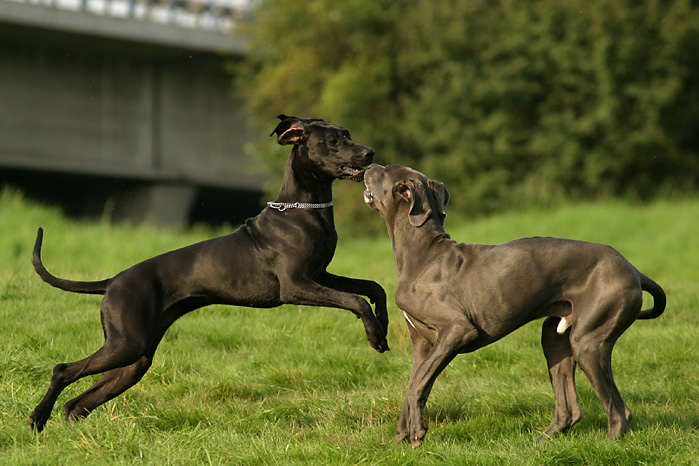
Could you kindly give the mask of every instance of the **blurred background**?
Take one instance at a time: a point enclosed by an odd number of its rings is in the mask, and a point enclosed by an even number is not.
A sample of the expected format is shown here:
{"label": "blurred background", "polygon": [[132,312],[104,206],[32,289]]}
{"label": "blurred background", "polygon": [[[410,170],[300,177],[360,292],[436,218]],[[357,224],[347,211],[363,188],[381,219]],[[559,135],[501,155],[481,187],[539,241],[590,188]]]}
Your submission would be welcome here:
{"label": "blurred background", "polygon": [[[450,213],[472,216],[517,209],[552,207],[568,202],[620,198],[633,202],[690,196],[699,189],[699,2],[695,0],[553,0],[511,1],[343,0],[0,0],[0,185],[18,187],[28,196],[60,204],[69,215],[172,225],[240,223],[275,195],[288,151],[268,137],[279,113],[325,119],[349,128],[354,140],[377,149],[376,163],[409,165],[446,184],[452,195]],[[362,187],[340,181],[334,185],[340,226],[352,233],[383,229],[380,219],[362,204]]]}

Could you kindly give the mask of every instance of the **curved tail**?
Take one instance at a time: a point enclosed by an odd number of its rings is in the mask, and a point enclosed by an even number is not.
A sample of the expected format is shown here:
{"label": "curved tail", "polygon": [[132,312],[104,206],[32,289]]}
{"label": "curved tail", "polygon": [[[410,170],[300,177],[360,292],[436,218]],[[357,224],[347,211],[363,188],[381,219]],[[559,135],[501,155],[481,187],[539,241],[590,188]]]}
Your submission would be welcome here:
{"label": "curved tail", "polygon": [[664,291],[658,284],[648,277],[642,274],[641,275],[641,288],[645,291],[649,292],[653,297],[654,303],[653,308],[644,310],[642,310],[637,318],[640,319],[653,319],[658,317],[664,312],[666,304],[666,296]]}
{"label": "curved tail", "polygon": [[33,257],[32,261],[35,270],[42,280],[55,287],[66,291],[89,294],[105,294],[109,280],[96,281],[92,282],[84,281],[75,281],[58,278],[49,273],[44,266],[41,260],[41,249],[43,238],[43,229],[39,227],[33,253]]}

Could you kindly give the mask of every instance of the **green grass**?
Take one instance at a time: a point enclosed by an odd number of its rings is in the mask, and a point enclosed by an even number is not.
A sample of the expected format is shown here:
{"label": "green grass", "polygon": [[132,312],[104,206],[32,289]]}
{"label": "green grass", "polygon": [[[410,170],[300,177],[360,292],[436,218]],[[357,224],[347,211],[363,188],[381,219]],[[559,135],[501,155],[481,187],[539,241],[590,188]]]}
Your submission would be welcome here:
{"label": "green grass", "polygon": [[539,342],[539,323],[530,324],[495,344],[456,359],[438,379],[426,409],[430,429],[422,449],[413,451],[409,445],[392,443],[410,366],[411,345],[399,312],[392,300],[396,280],[389,237],[341,239],[331,272],[380,281],[389,295],[391,352],[381,355],[369,348],[360,322],[344,310],[291,306],[267,310],[215,306],[196,311],[178,321],[166,335],[153,366],[143,381],[81,422],[65,424],[61,405],[91,385],[92,377],[77,382],[64,391],[43,434],[30,433],[26,418],[45,392],[53,365],[89,355],[102,344],[98,297],[60,292],[41,282],[31,268],[30,257],[37,226],[44,226],[44,261],[56,275],[79,279],[102,279],[155,254],[226,232],[199,228],[181,232],[66,220],[57,210],[30,203],[9,189],[0,194],[0,416],[0,464],[259,464],[366,465],[636,464],[657,465],[695,464],[699,449],[699,344],[699,199],[641,205],[612,202],[573,205],[555,210],[512,213],[474,221],[451,211],[446,227],[456,240],[493,243],[528,235],[553,235],[611,244],[668,291],[667,312],[657,320],[637,322],[621,337],[614,354],[616,380],[635,416],[628,436],[612,444],[606,440],[606,417],[586,378],[579,372],[578,385],[585,418],[567,435],[538,445],[534,440],[552,420],[553,398]]}

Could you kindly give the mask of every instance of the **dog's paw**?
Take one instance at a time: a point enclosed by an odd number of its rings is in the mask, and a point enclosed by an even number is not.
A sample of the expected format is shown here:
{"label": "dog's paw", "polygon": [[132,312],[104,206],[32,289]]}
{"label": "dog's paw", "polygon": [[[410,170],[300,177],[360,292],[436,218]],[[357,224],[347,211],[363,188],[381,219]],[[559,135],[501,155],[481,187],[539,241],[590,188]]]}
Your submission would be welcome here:
{"label": "dog's paw", "polygon": [[382,339],[381,341],[377,342],[370,340],[370,344],[377,352],[382,353],[383,353],[390,350],[386,339]]}
{"label": "dog's paw", "polygon": [[43,431],[49,416],[42,415],[35,410],[30,416],[28,420],[29,425],[31,430],[39,433]]}
{"label": "dog's paw", "polygon": [[419,448],[422,445],[423,439],[416,436],[412,438],[411,437],[410,441],[412,448],[415,449]]}
{"label": "dog's paw", "polygon": [[413,449],[419,448],[422,444],[428,430],[424,427],[421,427],[411,432],[409,440],[411,445]]}
{"label": "dog's paw", "polygon": [[386,339],[385,332],[381,328],[377,321],[372,317],[367,319],[362,319],[365,326],[366,337],[372,347],[373,348],[380,353],[390,350]]}
{"label": "dog's paw", "polygon": [[399,431],[394,438],[394,442],[397,446],[398,445],[404,442],[407,442],[409,438],[409,433],[407,432],[401,432]]}

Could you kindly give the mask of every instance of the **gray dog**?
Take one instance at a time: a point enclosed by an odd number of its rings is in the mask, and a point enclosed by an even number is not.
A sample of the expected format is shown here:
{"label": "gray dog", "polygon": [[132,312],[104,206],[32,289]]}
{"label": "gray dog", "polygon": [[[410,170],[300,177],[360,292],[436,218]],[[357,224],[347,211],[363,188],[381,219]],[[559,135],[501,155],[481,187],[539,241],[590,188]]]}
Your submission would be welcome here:
{"label": "gray dog", "polygon": [[[423,410],[436,378],[457,354],[471,352],[494,342],[530,321],[545,317],[541,338],[555,397],[555,412],[553,421],[541,438],[565,432],[582,417],[574,379],[577,363],[589,379],[608,416],[608,439],[623,436],[632,417],[614,382],[611,364],[612,349],[619,336],[637,319],[655,319],[665,310],[666,298],[661,287],[640,272],[610,246],[556,238],[525,238],[498,245],[455,243],[442,227],[450,194],[443,185],[408,167],[372,165],[365,174],[365,202],[384,217],[392,241],[397,272],[396,303],[403,311],[413,344],[413,363],[406,396],[397,428],[397,440],[409,440],[414,448],[420,445],[427,431]],[[654,308],[642,311],[642,289],[650,292],[654,299]]]}
{"label": "gray dog", "polygon": [[[352,142],[346,129],[323,120],[298,118],[279,115],[280,122],[273,132],[281,145],[293,144],[277,199],[233,233],[163,254],[137,264],[109,279],[95,282],[81,282],[56,278],[46,271],[40,259],[42,232],[39,228],[33,256],[34,267],[44,281],[63,290],[80,293],[105,294],[100,308],[106,343],[95,353],[80,361],[55,366],[48,391],[30,416],[31,427],[42,431],[60,392],[70,384],[85,376],[104,373],[95,385],[65,405],[65,419],[70,420],[85,416],[98,406],[115,397],[138,382],[149,368],[159,342],[170,325],[182,315],[206,305],[223,304],[268,308],[289,304],[324,306],[350,310],[363,322],[370,345],[380,353],[389,349],[385,338],[388,322],[385,291],[377,283],[332,275],[326,271],[335,251],[337,241],[332,208],[332,182],[336,179],[362,180],[365,167],[373,161],[374,149]],[[374,314],[370,305],[360,295],[367,296],[376,306]]]}

